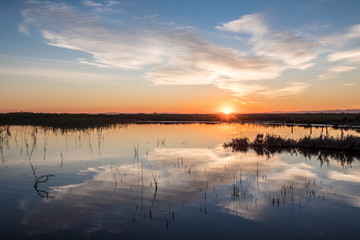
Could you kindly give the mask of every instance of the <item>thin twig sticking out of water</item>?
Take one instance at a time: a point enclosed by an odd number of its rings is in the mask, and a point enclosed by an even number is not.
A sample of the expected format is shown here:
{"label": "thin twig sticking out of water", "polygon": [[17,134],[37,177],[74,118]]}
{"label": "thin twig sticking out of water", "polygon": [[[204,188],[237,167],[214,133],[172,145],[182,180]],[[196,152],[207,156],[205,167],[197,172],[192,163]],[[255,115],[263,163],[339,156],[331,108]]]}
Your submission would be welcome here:
{"label": "thin twig sticking out of water", "polygon": [[44,183],[48,181],[49,180],[49,176],[50,177],[56,176],[53,174],[49,174],[47,175],[43,175],[38,178],[37,177],[34,184],[34,188],[40,197],[49,199],[50,198],[56,198],[52,196],[50,196],[48,192],[44,190],[38,189],[38,184],[40,183]]}
{"label": "thin twig sticking out of water", "polygon": [[60,168],[62,168],[63,164],[63,156],[62,152],[60,152],[61,160]]}
{"label": "thin twig sticking out of water", "polygon": [[115,181],[114,192],[115,194],[117,187],[117,182],[118,184],[117,180],[116,175],[114,172],[113,177]]}
{"label": "thin twig sticking out of water", "polygon": [[2,163],[5,163],[5,159],[3,151],[2,143],[2,139],[0,134],[0,151],[1,155]]}
{"label": "thin twig sticking out of water", "polygon": [[258,179],[259,173],[258,166],[259,168],[259,164],[257,161],[257,186],[259,191],[259,183]]}
{"label": "thin twig sticking out of water", "polygon": [[89,147],[91,155],[93,154],[93,151],[91,143],[91,135],[89,131],[88,135]]}
{"label": "thin twig sticking out of water", "polygon": [[35,169],[32,164],[31,159],[31,157],[35,148],[37,141],[37,130],[36,127],[32,133],[33,141],[33,143],[32,148],[29,154],[28,155],[28,160],[32,169],[34,177],[35,177],[35,181],[36,180],[36,176]]}
{"label": "thin twig sticking out of water", "polygon": [[47,144],[47,132],[48,131],[44,130],[44,148],[43,146],[44,152],[43,158],[44,162],[46,158],[47,148],[46,150]]}
{"label": "thin twig sticking out of water", "polygon": [[98,141],[98,155],[101,156],[101,147],[103,141],[104,143],[104,135],[103,137],[101,129],[97,129]]}
{"label": "thin twig sticking out of water", "polygon": [[0,150],[2,161],[2,163],[5,163],[5,159],[3,151],[3,147],[4,139],[2,135],[2,134],[4,130],[1,128],[0,129]]}
{"label": "thin twig sticking out of water", "polygon": [[152,174],[152,175],[155,186],[156,192],[158,188],[159,181],[156,175],[155,176],[152,171]]}
{"label": "thin twig sticking out of water", "polygon": [[138,162],[139,160],[139,143],[137,140],[136,146],[134,142],[134,163],[135,161]]}

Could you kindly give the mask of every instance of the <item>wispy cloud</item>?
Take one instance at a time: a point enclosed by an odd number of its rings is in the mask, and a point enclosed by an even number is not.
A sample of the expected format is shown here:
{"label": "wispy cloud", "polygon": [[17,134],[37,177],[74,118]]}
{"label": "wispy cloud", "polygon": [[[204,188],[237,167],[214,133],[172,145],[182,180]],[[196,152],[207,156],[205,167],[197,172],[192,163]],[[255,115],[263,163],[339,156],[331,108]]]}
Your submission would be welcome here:
{"label": "wispy cloud", "polygon": [[350,62],[356,62],[356,63],[360,62],[360,49],[351,49],[353,50],[343,51],[337,52],[329,55],[326,59],[330,62],[335,62],[339,61],[346,60]]}
{"label": "wispy cloud", "polygon": [[307,88],[311,86],[310,84],[298,82],[293,83],[289,83],[288,85],[283,87],[277,88],[264,87],[263,85],[257,84],[244,84],[236,82],[221,82],[216,84],[219,88],[226,89],[230,91],[234,92],[235,96],[240,97],[245,97],[251,95],[253,96],[256,95],[264,96],[268,98],[286,98],[293,97],[304,91]]}
{"label": "wispy cloud", "polygon": [[337,77],[342,73],[347,72],[358,68],[354,66],[338,65],[340,66],[334,66],[329,69],[328,70],[328,71],[324,73],[317,76],[319,80],[332,79]]}
{"label": "wispy cloud", "polygon": [[342,46],[346,44],[347,44],[353,40],[360,38],[360,24],[355,24],[357,25],[350,26],[345,32],[341,33],[339,33],[328,36],[323,37],[322,40],[323,41],[328,45]]}
{"label": "wispy cloud", "polygon": [[330,67],[326,72],[317,76],[319,80],[328,79],[332,79],[337,77],[342,73],[351,71],[359,68],[360,60],[360,49],[351,49],[353,50],[342,51],[338,51],[340,52],[333,53],[327,56],[327,61],[332,63],[336,63],[340,65]]}
{"label": "wispy cloud", "polygon": [[170,54],[175,50],[176,52],[176,46],[163,37],[161,33],[150,32],[141,29],[129,30],[124,25],[120,32],[104,27],[98,24],[96,20],[88,16],[82,14],[66,5],[47,2],[42,3],[36,2],[32,6],[23,13],[25,19],[33,19],[30,26],[35,27],[38,29],[49,45],[64,48],[83,51],[89,53],[93,56],[93,60],[88,60],[87,63],[93,63],[116,68],[139,69],[150,64],[160,64],[167,58],[166,54]]}
{"label": "wispy cloud", "polygon": [[286,98],[290,96],[295,96],[302,92],[311,85],[306,83],[296,82],[289,84],[289,85],[282,88],[269,90],[262,92],[262,94],[271,98]]}
{"label": "wispy cloud", "polygon": [[105,72],[97,68],[89,68],[74,61],[70,61],[49,59],[28,57],[11,56],[5,55],[0,55],[0,75],[5,79],[13,80],[18,79],[20,85],[24,81],[32,81],[34,80],[40,82],[57,82],[79,84],[104,85],[115,85],[119,83],[119,79],[125,79],[129,78],[129,74],[127,77],[118,75],[117,71],[109,71]]}
{"label": "wispy cloud", "polygon": [[347,87],[353,87],[358,85],[354,83],[345,83],[341,85]]}
{"label": "wispy cloud", "polygon": [[101,3],[97,3],[89,0],[85,0],[83,1],[84,5],[94,7],[100,7],[103,5]]}
{"label": "wispy cloud", "polygon": [[276,31],[254,44],[253,49],[258,56],[266,56],[282,63],[284,67],[293,68],[305,69],[312,66],[311,64],[307,64],[312,60],[315,59],[318,53],[316,49],[319,45],[319,43],[302,39],[300,36],[293,34],[289,32],[280,31]]}
{"label": "wispy cloud", "polygon": [[251,47],[254,54],[258,56],[266,57],[272,60],[278,61],[282,64],[284,68],[294,68],[305,69],[311,66],[308,62],[316,58],[318,53],[315,49],[321,44],[318,42],[304,39],[303,37],[297,34],[286,31],[283,31],[275,29],[270,29],[265,23],[262,15],[258,14],[246,15],[236,20],[216,26],[215,28],[221,31],[226,31],[238,33],[247,33],[251,35],[251,37],[248,42]]}
{"label": "wispy cloud", "polygon": [[354,43],[360,39],[360,24],[356,24],[349,27],[343,32],[326,36],[320,39],[330,48],[332,53],[327,56],[326,59],[329,63],[337,64],[336,66],[332,66],[323,73],[316,77],[321,80],[326,79],[333,79],[339,77],[341,73],[348,72],[359,68],[360,62],[360,48],[354,48]]}
{"label": "wispy cloud", "polygon": [[241,82],[252,80],[274,79],[280,75],[279,66],[275,63],[260,58],[254,57],[251,58],[232,49],[219,47],[212,44],[208,44],[204,42],[192,40],[184,43],[188,51],[176,58],[173,58],[170,64],[166,64],[154,69],[145,75],[146,78],[153,79],[158,84],[215,84],[219,82],[230,82],[234,81]]}
{"label": "wispy cloud", "polygon": [[120,8],[123,5],[127,3],[116,1],[111,1],[113,0],[107,1],[102,1],[100,2],[88,0],[83,0],[82,2],[84,6],[88,7],[94,10],[93,11],[93,12],[98,13],[120,13],[124,12],[124,9]]}
{"label": "wispy cloud", "polygon": [[[313,65],[310,61],[316,57],[316,49],[318,43],[303,39],[299,36],[289,32],[268,29],[261,15],[247,15],[239,19],[216,27],[220,32],[227,31],[250,34],[249,43],[252,47],[252,51],[245,53],[229,48],[219,46],[204,40],[194,32],[193,28],[160,22],[156,19],[151,22],[151,28],[141,22],[131,22],[136,20],[126,20],[114,27],[107,27],[100,23],[98,18],[91,17],[72,7],[63,3],[31,1],[23,12],[24,21],[21,26],[28,31],[38,31],[47,41],[48,45],[90,53],[93,59],[77,58],[80,63],[106,68],[133,69],[141,72],[142,76],[155,84],[178,85],[198,85],[211,84],[219,88],[233,92],[237,96],[244,96],[254,93],[262,94],[263,96],[284,97],[288,94],[290,96],[304,91],[309,84],[286,85],[276,91],[266,86],[263,81],[277,78],[288,68],[305,69]],[[85,6],[97,8],[105,8],[116,3],[112,1],[103,4],[93,1],[82,1]]]}
{"label": "wispy cloud", "polygon": [[38,68],[28,67],[0,67],[0,74],[9,78],[14,77],[25,79],[30,79],[38,81],[66,82],[76,84],[90,84],[99,85],[99,79],[101,79],[101,85],[107,85],[109,84],[114,85],[119,79],[119,77],[111,75],[106,75],[98,73],[91,73],[83,71],[56,70],[42,67]]}
{"label": "wispy cloud", "polygon": [[20,24],[18,27],[18,31],[23,34],[28,35],[29,35],[29,31],[27,27],[23,24]]}
{"label": "wispy cloud", "polygon": [[269,32],[268,28],[264,22],[261,15],[259,14],[256,14],[252,15],[245,15],[239,19],[228,22],[215,27],[217,29],[221,31],[227,31],[237,33],[246,33],[251,34],[254,40],[263,36]]}
{"label": "wispy cloud", "polygon": [[360,183],[360,177],[352,174],[348,174],[335,171],[331,170],[328,174],[330,179],[333,179],[339,181],[343,181],[355,183]]}
{"label": "wispy cloud", "polygon": [[216,87],[227,90],[233,92],[236,97],[239,97],[241,98],[258,93],[262,92],[268,89],[264,86],[260,84],[256,84],[249,82],[239,82],[233,81],[235,82],[224,81],[220,81],[215,84]]}

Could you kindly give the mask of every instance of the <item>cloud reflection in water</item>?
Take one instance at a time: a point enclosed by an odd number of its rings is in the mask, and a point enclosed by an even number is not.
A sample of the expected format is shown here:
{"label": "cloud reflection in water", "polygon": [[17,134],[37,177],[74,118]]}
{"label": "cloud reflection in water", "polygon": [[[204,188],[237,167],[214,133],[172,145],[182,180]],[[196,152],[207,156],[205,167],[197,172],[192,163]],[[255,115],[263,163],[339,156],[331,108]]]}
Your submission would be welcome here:
{"label": "cloud reflection in water", "polygon": [[[86,233],[94,232],[97,228],[106,229],[110,232],[119,232],[137,222],[160,222],[164,220],[164,214],[198,208],[202,211],[218,211],[236,215],[246,219],[261,221],[268,221],[268,215],[272,208],[292,209],[292,213],[287,213],[299,216],[304,213],[306,208],[312,209],[311,205],[320,207],[330,198],[336,199],[335,191],[345,197],[353,195],[349,182],[357,182],[358,178],[350,171],[345,175],[341,172],[341,165],[330,168],[319,168],[319,161],[304,161],[303,157],[280,154],[268,159],[253,152],[243,153],[233,153],[223,149],[221,144],[212,149],[204,148],[168,148],[156,147],[145,155],[141,155],[138,163],[124,165],[108,164],[93,168],[88,168],[80,174],[92,173],[93,178],[82,183],[53,187],[51,191],[55,198],[35,205],[27,204],[21,205],[25,213],[23,220],[23,224],[29,227],[31,233],[44,232],[49,232],[80,227]],[[331,189],[332,180],[341,180],[336,189]],[[156,192],[153,175],[159,179],[159,186]],[[358,207],[359,201],[353,198],[356,202],[348,203]],[[116,219],[111,223],[106,220],[111,216]],[[238,189],[238,195],[232,195],[233,189]]]}

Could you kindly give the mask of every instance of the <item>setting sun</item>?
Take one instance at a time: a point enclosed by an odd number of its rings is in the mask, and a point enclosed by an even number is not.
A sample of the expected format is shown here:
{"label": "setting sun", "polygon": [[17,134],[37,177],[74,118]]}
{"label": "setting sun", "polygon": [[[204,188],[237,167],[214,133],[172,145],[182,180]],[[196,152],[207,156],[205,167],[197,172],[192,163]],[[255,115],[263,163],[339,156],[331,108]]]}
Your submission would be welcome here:
{"label": "setting sun", "polygon": [[228,109],[225,109],[224,112],[224,114],[230,114],[232,112]]}

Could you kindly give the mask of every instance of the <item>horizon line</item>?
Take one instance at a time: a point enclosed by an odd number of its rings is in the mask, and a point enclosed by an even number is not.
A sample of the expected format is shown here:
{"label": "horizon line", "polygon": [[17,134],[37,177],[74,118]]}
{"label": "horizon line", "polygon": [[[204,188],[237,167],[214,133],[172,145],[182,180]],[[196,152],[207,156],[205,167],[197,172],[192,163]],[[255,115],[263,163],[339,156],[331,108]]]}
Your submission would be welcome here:
{"label": "horizon line", "polygon": [[[156,114],[181,114],[190,115],[197,114],[201,115],[212,114],[224,114],[226,113],[220,111],[211,113],[193,113],[171,112],[99,112],[95,113],[87,112],[43,112],[21,111],[12,111],[10,112],[0,112],[0,114],[8,114],[21,113],[44,114],[77,114],[100,115],[111,115],[130,114],[128,115],[135,114],[143,114],[147,115]],[[289,114],[293,113],[294,114],[317,113],[360,113],[360,109],[335,109],[331,110],[310,110],[288,111],[277,111],[255,112],[233,112],[229,114]]]}

